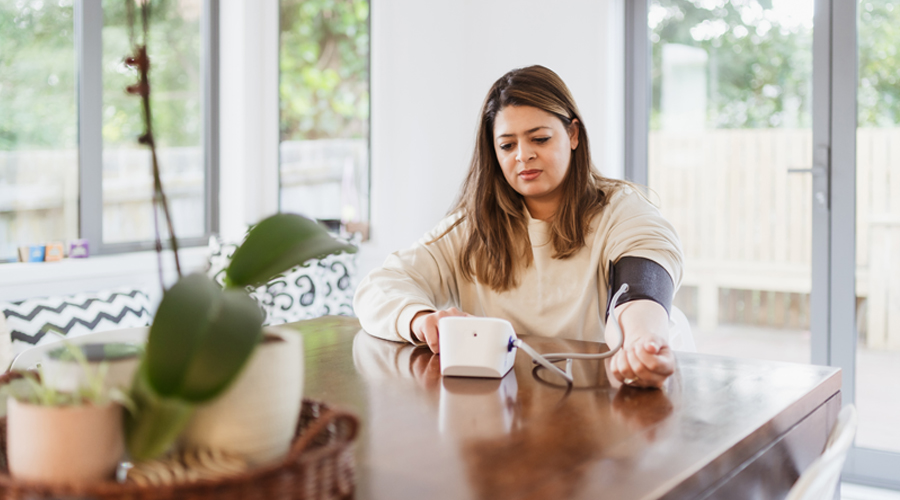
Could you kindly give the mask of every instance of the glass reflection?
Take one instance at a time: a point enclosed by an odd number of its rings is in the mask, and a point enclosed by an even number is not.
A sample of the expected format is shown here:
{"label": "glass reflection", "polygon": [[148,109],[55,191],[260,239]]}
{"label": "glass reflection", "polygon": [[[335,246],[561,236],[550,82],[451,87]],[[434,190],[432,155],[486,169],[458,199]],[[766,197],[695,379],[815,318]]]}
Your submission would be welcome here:
{"label": "glass reflection", "polygon": [[746,1],[650,0],[648,22],[651,34],[651,72],[652,88],[648,150],[648,185],[658,196],[661,212],[675,227],[682,240],[685,257],[684,280],[674,302],[695,323],[694,334],[699,352],[732,356],[808,363],[810,358],[809,303],[812,249],[811,176],[789,172],[812,166],[811,102],[813,1]]}
{"label": "glass reflection", "polygon": [[2,1],[0,5],[0,97],[0,262],[16,260],[18,246],[35,245],[77,238],[79,230],[79,170],[77,154],[77,122],[75,44],[73,34],[73,8],[71,2],[46,2]]}
{"label": "glass reflection", "polygon": [[[490,379],[455,377],[444,377],[441,383],[439,407],[439,429],[442,434],[450,434],[463,440],[488,438],[507,434],[512,430],[516,415],[516,401],[518,386],[515,372],[511,371],[501,379]],[[440,357],[432,354],[432,359]]]}
{"label": "glass reflection", "polygon": [[897,56],[900,45],[900,33],[895,29],[900,21],[900,4],[892,0],[865,0],[858,3],[858,37],[859,65],[857,151],[856,244],[857,271],[856,275],[858,340],[856,356],[856,402],[860,423],[856,439],[856,446],[894,453],[900,452],[900,429],[897,425],[897,416],[900,411],[900,327],[900,268],[897,257],[897,245],[900,240],[900,203],[895,202],[900,191],[900,148],[900,69],[900,60]]}

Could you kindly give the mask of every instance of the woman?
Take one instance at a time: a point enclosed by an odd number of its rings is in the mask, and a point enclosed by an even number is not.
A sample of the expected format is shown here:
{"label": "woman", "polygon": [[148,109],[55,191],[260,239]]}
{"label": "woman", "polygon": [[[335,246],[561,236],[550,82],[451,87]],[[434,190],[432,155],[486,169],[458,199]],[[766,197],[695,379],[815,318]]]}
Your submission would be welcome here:
{"label": "woman", "polygon": [[539,65],[509,71],[492,86],[484,102],[473,157],[457,205],[437,227],[412,248],[395,253],[362,281],[355,295],[354,308],[365,331],[390,340],[424,343],[438,353],[439,318],[467,314],[508,319],[519,333],[602,342],[609,297],[623,282],[631,287],[616,309],[625,337],[624,346],[610,361],[610,371],[619,381],[640,387],[659,387],[674,370],[674,357],[668,342],[668,310],[681,276],[682,254],[675,230],[645,198],[627,183],[602,177],[592,164],[587,134],[581,116],[567,87],[555,73]]}

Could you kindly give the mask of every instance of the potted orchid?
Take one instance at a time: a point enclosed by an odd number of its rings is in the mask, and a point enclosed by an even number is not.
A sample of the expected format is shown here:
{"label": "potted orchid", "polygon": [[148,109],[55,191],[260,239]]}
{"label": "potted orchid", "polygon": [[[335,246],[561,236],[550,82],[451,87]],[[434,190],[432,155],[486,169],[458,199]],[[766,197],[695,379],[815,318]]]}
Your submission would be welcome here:
{"label": "potted orchid", "polygon": [[[271,330],[264,333],[262,311],[247,291],[266,283],[276,276],[311,259],[339,252],[354,252],[356,248],[332,237],[322,225],[299,215],[275,214],[251,228],[226,269],[224,290],[204,274],[182,275],[178,259],[178,246],[161,180],[152,130],[149,73],[150,65],[146,45],[148,4],[142,3],[143,41],[136,44],[132,28],[132,55],[126,59],[126,65],[136,69],[140,80],[126,90],[141,98],[145,131],[138,141],[150,148],[154,185],[154,201],[160,208],[165,219],[179,277],[178,281],[164,292],[148,335],[146,349],[130,389],[135,409],[125,415],[126,445],[132,459],[136,461],[152,458],[170,449],[179,437],[192,444],[227,445],[240,441],[233,432],[246,430],[246,419],[270,432],[274,424],[270,418],[256,418],[236,415],[236,406],[265,407],[268,403],[250,402],[250,395],[263,391],[261,384],[289,386],[287,392],[275,393],[267,401],[290,399],[294,406],[287,409],[292,418],[279,420],[277,443],[265,450],[256,450],[250,458],[259,461],[271,460],[288,447],[296,425],[302,391],[301,344],[296,334]],[[263,372],[276,359],[289,368],[287,375]],[[157,250],[162,248],[160,230],[156,226]],[[135,2],[127,2],[131,12]],[[243,440],[251,442],[259,440],[251,437]]]}

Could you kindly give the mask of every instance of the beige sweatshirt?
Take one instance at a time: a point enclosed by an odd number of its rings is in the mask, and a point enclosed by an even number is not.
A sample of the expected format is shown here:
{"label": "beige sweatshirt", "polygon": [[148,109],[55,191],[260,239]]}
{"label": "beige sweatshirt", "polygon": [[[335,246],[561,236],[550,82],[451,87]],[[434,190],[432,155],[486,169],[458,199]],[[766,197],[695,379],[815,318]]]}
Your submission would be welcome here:
{"label": "beige sweatshirt", "polygon": [[474,316],[503,318],[511,322],[518,335],[536,335],[579,340],[604,341],[603,327],[607,298],[608,264],[624,256],[642,257],[655,261],[667,270],[677,289],[681,282],[683,254],[676,232],[653,205],[629,187],[624,187],[612,194],[609,204],[594,218],[584,247],[568,259],[553,259],[554,250],[549,238],[549,223],[529,217],[528,228],[534,259],[530,266],[519,271],[517,288],[499,293],[487,286],[464,278],[458,268],[458,256],[464,245],[464,222],[436,242],[428,244],[454,222],[457,216],[449,216],[411,248],[391,254],[380,269],[373,270],[359,285],[354,298],[354,309],[363,328],[372,335],[389,340],[413,342],[409,323],[419,311],[447,309],[454,306]]}

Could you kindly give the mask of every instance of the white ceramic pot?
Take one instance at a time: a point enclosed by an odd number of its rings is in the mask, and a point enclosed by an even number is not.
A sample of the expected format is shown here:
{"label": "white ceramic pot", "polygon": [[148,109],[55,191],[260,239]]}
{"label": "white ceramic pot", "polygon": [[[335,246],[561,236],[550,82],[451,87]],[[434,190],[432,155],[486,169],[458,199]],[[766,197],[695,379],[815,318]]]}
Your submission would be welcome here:
{"label": "white ceramic pot", "polygon": [[189,447],[199,446],[240,454],[253,464],[259,464],[282,458],[289,450],[298,422],[303,392],[303,349],[302,338],[299,332],[273,327],[265,327],[264,333],[279,340],[262,342],[255,350],[247,364],[229,389],[219,397],[208,404],[198,407],[183,436],[183,443]]}
{"label": "white ceramic pot", "polygon": [[122,420],[122,407],[114,402],[103,406],[84,405],[76,406],[42,406],[24,403],[10,397],[7,403],[7,459],[10,472],[14,478],[56,484],[111,479],[124,452]]}

